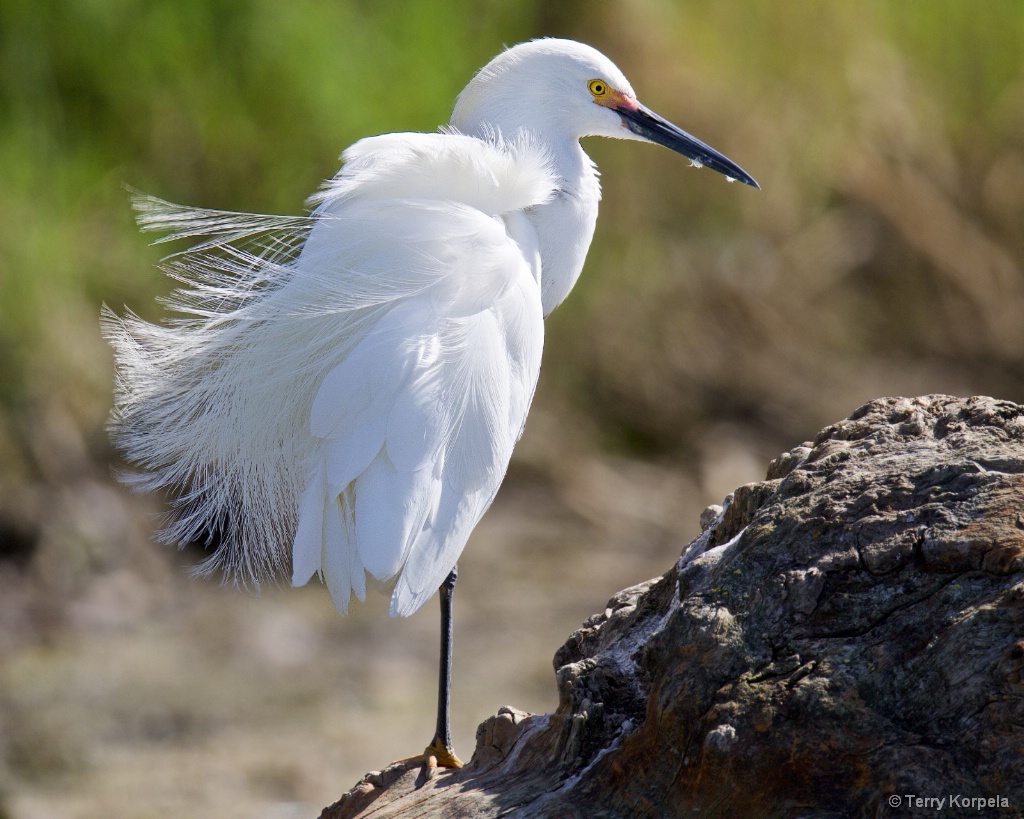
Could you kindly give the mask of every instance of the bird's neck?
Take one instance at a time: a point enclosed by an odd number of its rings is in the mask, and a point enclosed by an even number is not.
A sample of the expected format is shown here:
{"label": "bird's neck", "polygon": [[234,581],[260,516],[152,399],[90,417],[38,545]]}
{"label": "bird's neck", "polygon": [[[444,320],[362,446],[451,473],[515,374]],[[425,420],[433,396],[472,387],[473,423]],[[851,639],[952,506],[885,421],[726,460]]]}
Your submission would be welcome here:
{"label": "bird's neck", "polygon": [[536,122],[530,128],[533,138],[547,148],[558,183],[558,194],[551,202],[530,209],[527,213],[538,235],[541,260],[541,286],[544,315],[548,315],[565,299],[579,278],[595,230],[600,190],[596,168],[580,145],[578,136],[571,133],[557,112],[538,121],[536,113],[528,108],[519,111],[515,106],[516,95],[469,93],[463,92],[458,101],[450,123],[459,132],[487,140],[498,136],[509,138],[523,131],[522,122]]}
{"label": "bird's neck", "polygon": [[569,294],[579,277],[595,230],[600,192],[597,171],[592,161],[582,149],[576,139],[550,146],[555,150],[552,157],[555,170],[559,180],[558,193],[551,202],[534,207],[527,213],[538,235],[540,248],[542,305],[545,317],[551,313]]}

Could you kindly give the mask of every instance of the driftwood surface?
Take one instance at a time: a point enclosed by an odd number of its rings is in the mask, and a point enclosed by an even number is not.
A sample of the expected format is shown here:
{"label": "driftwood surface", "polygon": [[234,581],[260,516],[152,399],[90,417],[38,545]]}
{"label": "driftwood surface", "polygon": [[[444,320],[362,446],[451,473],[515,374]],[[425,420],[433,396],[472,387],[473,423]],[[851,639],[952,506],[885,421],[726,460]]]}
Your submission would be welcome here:
{"label": "driftwood surface", "polygon": [[423,782],[416,767],[398,765],[370,775],[322,813],[323,818],[550,816],[560,817],[1021,815],[1024,803],[1024,407],[990,398],[929,397],[876,400],[771,463],[766,480],[741,487],[703,517],[704,530],[663,577],[620,592],[559,649],[554,661],[561,700],[554,714],[530,715],[505,707],[479,727],[475,754],[465,768]]}

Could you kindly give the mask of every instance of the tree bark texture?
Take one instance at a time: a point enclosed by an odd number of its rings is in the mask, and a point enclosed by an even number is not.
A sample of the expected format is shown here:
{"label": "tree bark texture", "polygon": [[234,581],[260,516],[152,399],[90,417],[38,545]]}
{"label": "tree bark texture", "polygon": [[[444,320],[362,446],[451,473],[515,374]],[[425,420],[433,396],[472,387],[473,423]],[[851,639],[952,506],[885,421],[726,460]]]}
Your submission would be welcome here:
{"label": "tree bark texture", "polygon": [[936,815],[934,805],[915,800],[945,798],[941,816],[1021,815],[1024,802],[1024,407],[991,398],[925,397],[876,400],[771,463],[766,480],[741,487],[703,516],[704,530],[663,577],[622,591],[559,648],[554,661],[560,700],[555,713],[533,716],[505,707],[478,728],[476,751],[467,767],[424,782],[415,765],[397,765],[369,775],[321,817],[429,817],[896,816]]}

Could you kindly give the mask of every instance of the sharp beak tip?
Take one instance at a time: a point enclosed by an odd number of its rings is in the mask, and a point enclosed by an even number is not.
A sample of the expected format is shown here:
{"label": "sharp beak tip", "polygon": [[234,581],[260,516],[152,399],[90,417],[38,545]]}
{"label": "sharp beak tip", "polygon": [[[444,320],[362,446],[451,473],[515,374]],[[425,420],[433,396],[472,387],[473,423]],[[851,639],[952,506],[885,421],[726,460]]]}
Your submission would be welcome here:
{"label": "sharp beak tip", "polygon": [[726,177],[728,183],[739,182],[759,190],[762,189],[759,183],[749,174],[729,160],[725,160],[729,163],[728,167],[721,162],[716,162],[714,165],[696,160],[691,160],[691,166],[699,168],[708,168]]}
{"label": "sharp beak tip", "polygon": [[616,108],[617,112],[622,116],[624,125],[631,131],[647,141],[662,145],[689,158],[694,165],[706,167],[724,175],[730,181],[739,181],[761,191],[761,187],[756,180],[735,163],[717,151],[640,104],[635,108]]}

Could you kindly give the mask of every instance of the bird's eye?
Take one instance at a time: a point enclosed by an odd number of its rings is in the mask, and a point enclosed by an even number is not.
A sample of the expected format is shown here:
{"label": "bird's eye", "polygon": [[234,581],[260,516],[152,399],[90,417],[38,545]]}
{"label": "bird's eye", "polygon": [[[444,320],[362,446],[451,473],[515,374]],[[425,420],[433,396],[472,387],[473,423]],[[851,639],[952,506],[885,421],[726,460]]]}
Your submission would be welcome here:
{"label": "bird's eye", "polygon": [[608,87],[606,83],[600,80],[590,80],[588,84],[588,88],[595,98],[602,98],[608,93]]}

